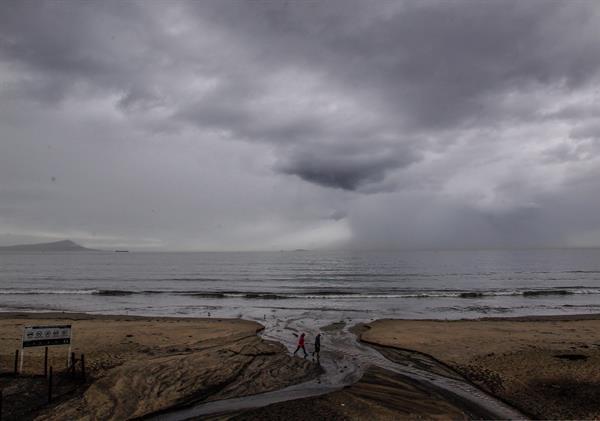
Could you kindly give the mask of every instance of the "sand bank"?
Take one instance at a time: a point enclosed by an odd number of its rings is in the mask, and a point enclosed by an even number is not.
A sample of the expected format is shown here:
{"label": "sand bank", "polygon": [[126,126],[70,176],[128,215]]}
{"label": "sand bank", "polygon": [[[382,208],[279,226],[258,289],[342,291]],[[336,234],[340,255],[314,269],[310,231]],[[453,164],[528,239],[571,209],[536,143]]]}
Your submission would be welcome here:
{"label": "sand bank", "polygon": [[301,420],[317,420],[324,419],[333,421],[350,420],[431,420],[490,419],[494,417],[475,408],[469,408],[462,402],[457,402],[442,392],[431,388],[400,375],[378,367],[370,367],[358,382],[341,390],[317,397],[301,399],[279,403],[233,415],[230,417],[213,419],[230,419],[238,421],[271,421],[288,419]]}
{"label": "sand bank", "polygon": [[[95,316],[80,314],[13,314],[5,313],[0,315],[0,387],[4,389],[4,419],[125,419],[141,417],[162,411],[170,407],[252,394],[276,389],[309,379],[318,373],[319,368],[310,362],[290,357],[282,345],[263,340],[255,334],[263,328],[258,323],[242,320],[223,319],[149,318],[122,316]],[[75,388],[63,386],[58,375],[55,401],[49,408],[45,403],[45,381],[40,375],[43,371],[43,348],[26,350],[24,375],[16,379],[8,374],[13,370],[14,352],[20,345],[23,326],[52,324],[73,324],[74,338],[72,348],[78,355],[84,352],[87,365],[87,382]],[[51,347],[50,362],[56,372],[64,371],[66,364],[66,347]]]}
{"label": "sand bank", "polygon": [[[448,365],[459,373],[484,389],[537,418],[550,419],[597,419],[600,415],[600,402],[597,398],[600,390],[600,316],[570,316],[566,317],[540,317],[505,319],[486,319],[471,321],[437,321],[381,320],[367,324],[360,336],[362,341],[378,346],[405,349],[427,354]],[[396,358],[388,353],[387,358]]]}

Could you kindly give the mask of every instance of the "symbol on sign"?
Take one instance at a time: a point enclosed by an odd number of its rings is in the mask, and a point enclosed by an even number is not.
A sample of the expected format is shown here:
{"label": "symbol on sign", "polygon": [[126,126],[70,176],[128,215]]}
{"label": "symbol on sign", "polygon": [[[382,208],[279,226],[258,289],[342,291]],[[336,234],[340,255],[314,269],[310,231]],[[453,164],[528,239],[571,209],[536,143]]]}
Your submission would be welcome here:
{"label": "symbol on sign", "polygon": [[71,326],[36,326],[34,327],[26,327],[23,336],[23,347],[30,347],[45,346],[66,344],[70,344],[71,340]]}

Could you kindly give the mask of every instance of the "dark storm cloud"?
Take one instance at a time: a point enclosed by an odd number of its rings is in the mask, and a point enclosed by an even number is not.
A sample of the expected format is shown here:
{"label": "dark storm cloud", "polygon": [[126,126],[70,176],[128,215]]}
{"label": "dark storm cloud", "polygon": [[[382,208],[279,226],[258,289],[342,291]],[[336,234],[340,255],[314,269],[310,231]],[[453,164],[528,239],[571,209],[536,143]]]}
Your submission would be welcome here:
{"label": "dark storm cloud", "polygon": [[[73,195],[88,205],[96,220],[139,237],[158,223],[164,228],[155,236],[180,240],[188,235],[198,210],[209,208],[202,221],[230,218],[224,224],[251,238],[263,214],[269,216],[262,229],[289,242],[309,238],[283,229],[304,220],[306,231],[313,221],[331,221],[329,236],[342,236],[343,223],[360,244],[420,245],[441,243],[500,244],[551,243],[581,237],[581,229],[566,229],[577,205],[560,207],[562,214],[546,209],[568,195],[572,180],[586,179],[597,170],[599,157],[600,9],[595,2],[522,1],[484,2],[462,1],[410,1],[245,2],[223,0],[196,2],[3,2],[0,8],[0,125],[4,142],[0,168],[4,189],[0,191],[0,227],[30,226],[38,213],[27,204],[40,203],[19,192],[37,191],[55,214],[64,215],[63,227],[84,230],[86,222],[73,216],[80,202],[62,206],[58,201]],[[147,214],[132,205],[127,214],[132,228],[122,222],[95,190],[108,194],[103,182],[117,187],[109,194],[126,201],[129,191],[144,192],[138,201],[156,209],[165,203],[184,203],[180,207]],[[198,237],[209,231],[213,241],[236,242],[207,223]],[[548,220],[559,221],[555,230],[540,229]],[[252,209],[256,212],[227,213],[223,209]],[[179,199],[173,186],[187,186]],[[277,216],[263,203],[277,203]],[[146,189],[142,180],[152,179],[153,189]],[[291,197],[290,190],[306,196],[302,200]],[[400,242],[387,237],[407,233]],[[336,208],[336,217],[322,218]],[[14,209],[27,210],[20,219]],[[590,199],[575,196],[584,206]],[[470,234],[457,235],[457,226]],[[110,162],[102,167],[98,155]],[[56,173],[56,183],[46,183]]]}
{"label": "dark storm cloud", "polygon": [[198,5],[198,15],[208,14],[234,29],[240,38],[254,48],[261,45],[260,58],[268,61],[279,62],[283,59],[299,64],[308,62],[333,76],[332,83],[341,83],[359,93],[363,91],[378,98],[400,118],[427,128],[446,126],[493,116],[495,95],[538,84],[550,86],[554,83],[567,87],[575,87],[588,82],[597,75],[600,62],[600,47],[597,42],[597,9],[593,3],[585,2],[568,3],[540,1],[523,2],[519,1],[473,3],[450,1],[428,1],[424,2],[385,2],[373,8],[362,3],[245,3],[213,2],[211,7]]}
{"label": "dark storm cloud", "polygon": [[[507,121],[538,119],[539,102],[520,98],[521,102],[507,102],[507,96],[516,93],[550,89],[565,91],[582,87],[597,80],[600,61],[600,45],[597,41],[597,10],[592,3],[526,2],[487,2],[476,5],[470,2],[423,2],[385,3],[381,9],[370,10],[363,4],[249,3],[215,2],[194,6],[199,16],[206,16],[232,28],[237,39],[273,70],[284,64],[302,66],[309,62],[311,69],[327,75],[327,83],[343,92],[350,92],[366,110],[372,110],[382,117],[377,126],[369,126],[366,138],[376,138],[383,132],[437,132],[448,129],[498,126]],[[198,124],[236,121],[234,128],[242,128],[241,138],[283,143],[291,141],[298,145],[290,155],[289,148],[281,149],[284,173],[296,174],[304,180],[325,186],[354,190],[359,186],[380,182],[390,170],[402,168],[403,157],[389,157],[381,162],[379,143],[371,141],[363,141],[364,159],[346,159],[337,155],[335,150],[314,152],[313,140],[337,138],[342,145],[350,136],[323,116],[311,119],[300,116],[279,126],[268,127],[270,110],[251,105],[241,109],[227,105],[224,109],[216,108],[197,117]],[[428,145],[410,144],[415,155]],[[296,153],[303,143],[308,143],[307,150]]]}
{"label": "dark storm cloud", "polygon": [[358,147],[350,148],[341,145],[335,148],[314,144],[312,148],[303,147],[299,150],[290,151],[286,153],[286,161],[282,162],[277,166],[277,170],[282,173],[297,176],[304,180],[321,186],[353,191],[363,191],[371,193],[385,190],[390,187],[381,184],[388,171],[407,166],[419,159],[410,148],[405,148],[404,153],[400,152],[398,147],[385,149],[375,155],[374,151],[366,153]]}
{"label": "dark storm cloud", "polygon": [[[56,3],[8,2],[2,15],[2,57],[32,69],[35,79],[27,82],[22,92],[44,100],[58,99],[80,80],[94,89],[105,89],[123,94],[119,104],[126,111],[142,111],[153,106],[167,106],[171,115],[203,128],[217,129],[241,140],[297,144],[293,154],[306,143],[308,149],[296,155],[286,155],[289,148],[277,149],[286,164],[283,171],[320,185],[355,190],[358,186],[380,182],[391,168],[402,168],[403,156],[381,159],[379,143],[365,140],[361,159],[348,159],[320,151],[318,161],[313,158],[312,145],[320,140],[344,143],[348,135],[342,116],[312,115],[304,110],[280,119],[274,116],[276,104],[257,101],[269,88],[269,77],[293,65],[321,75],[323,86],[336,88],[329,101],[335,103],[337,95],[351,95],[355,102],[380,116],[378,123],[352,129],[366,131],[369,139],[380,137],[382,132],[429,131],[462,125],[497,124],[507,117],[507,110],[498,108],[503,95],[515,90],[557,84],[565,88],[580,86],[597,76],[600,59],[600,45],[592,28],[593,4],[581,2],[485,2],[476,6],[470,2],[420,2],[382,3],[378,9],[360,3],[334,2],[321,3],[217,2],[180,4],[184,11],[194,13],[197,19],[190,27],[201,38],[205,31],[218,33],[207,52],[200,50],[197,56],[173,47],[178,38],[166,36],[159,19],[160,10],[154,14],[144,10],[143,2],[67,5]],[[168,90],[155,75],[177,65],[200,68],[203,75],[217,77],[221,84],[212,92],[187,101],[163,99],[159,91]],[[218,51],[232,48],[218,41],[238,44],[229,54]],[[410,145],[416,155],[420,145]]]}
{"label": "dark storm cloud", "polygon": [[160,33],[154,32],[153,23],[147,14],[134,2],[127,3],[108,1],[101,4],[81,3],[76,5],[50,1],[34,2],[4,2],[0,19],[0,58],[26,77],[12,84],[22,97],[49,103],[56,103],[73,94],[75,89],[82,86],[94,96],[109,93],[121,93],[127,98],[152,96],[154,77],[152,69],[158,70],[159,63],[163,58],[159,52],[160,43],[156,38]]}
{"label": "dark storm cloud", "polygon": [[290,163],[281,167],[280,171],[286,174],[297,175],[303,180],[327,187],[339,188],[347,190],[357,190],[363,185],[382,181],[385,176],[385,172],[391,167],[397,167],[395,159],[386,158],[376,159],[370,157],[364,160],[354,158],[348,159],[333,157],[327,157],[323,158],[319,157],[318,152],[312,155],[306,153],[299,157],[292,157]]}

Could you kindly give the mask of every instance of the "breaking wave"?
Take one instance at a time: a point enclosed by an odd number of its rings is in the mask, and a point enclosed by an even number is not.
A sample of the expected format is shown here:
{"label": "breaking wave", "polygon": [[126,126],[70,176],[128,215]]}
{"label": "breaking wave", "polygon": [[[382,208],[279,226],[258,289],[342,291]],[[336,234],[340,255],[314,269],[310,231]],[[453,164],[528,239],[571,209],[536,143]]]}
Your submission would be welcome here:
{"label": "breaking wave", "polygon": [[318,290],[294,292],[220,291],[175,290],[141,290],[93,289],[0,289],[0,295],[91,295],[111,297],[137,295],[166,294],[209,299],[228,299],[226,298],[271,300],[294,299],[380,299],[443,298],[482,299],[494,297],[509,296],[532,298],[550,296],[562,296],[580,294],[600,294],[600,288],[578,286],[576,287],[561,287],[538,289],[490,290],[463,291],[459,290],[430,290],[412,291],[408,290],[400,291],[377,291],[373,292],[363,291],[351,292],[339,290]]}

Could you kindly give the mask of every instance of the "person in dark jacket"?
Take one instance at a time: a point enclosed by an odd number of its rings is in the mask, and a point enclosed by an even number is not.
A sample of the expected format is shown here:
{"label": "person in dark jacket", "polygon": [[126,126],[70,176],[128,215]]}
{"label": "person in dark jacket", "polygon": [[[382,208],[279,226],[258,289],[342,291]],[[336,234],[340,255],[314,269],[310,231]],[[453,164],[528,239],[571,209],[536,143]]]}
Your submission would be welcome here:
{"label": "person in dark jacket", "polygon": [[304,353],[304,357],[305,359],[308,355],[308,354],[305,348],[305,333],[302,333],[299,338],[297,347],[293,354],[295,356],[298,351],[298,350],[302,349]]}
{"label": "person in dark jacket", "polygon": [[320,333],[316,335],[314,345],[313,360],[316,356],[317,361],[320,361],[320,353],[321,339],[321,335]]}

